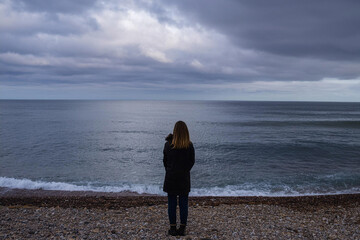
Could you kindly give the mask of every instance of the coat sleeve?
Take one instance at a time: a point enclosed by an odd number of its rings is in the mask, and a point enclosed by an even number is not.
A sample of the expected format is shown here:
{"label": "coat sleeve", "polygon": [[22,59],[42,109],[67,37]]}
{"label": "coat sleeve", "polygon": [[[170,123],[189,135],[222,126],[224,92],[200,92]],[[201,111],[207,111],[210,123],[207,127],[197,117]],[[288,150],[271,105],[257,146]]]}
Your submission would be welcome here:
{"label": "coat sleeve", "polygon": [[166,169],[167,166],[167,154],[166,147],[166,143],[165,143],[163,151],[163,164]]}
{"label": "coat sleeve", "polygon": [[186,170],[190,171],[192,168],[195,162],[195,151],[193,145],[191,145],[190,150],[190,156],[188,164],[188,169]]}

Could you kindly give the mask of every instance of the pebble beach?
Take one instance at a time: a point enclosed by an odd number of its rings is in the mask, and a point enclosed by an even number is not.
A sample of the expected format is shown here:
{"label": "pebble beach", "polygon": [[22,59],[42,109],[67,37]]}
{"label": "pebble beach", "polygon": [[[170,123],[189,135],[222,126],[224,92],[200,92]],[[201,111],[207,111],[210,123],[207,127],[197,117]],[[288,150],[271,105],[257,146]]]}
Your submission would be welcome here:
{"label": "pebble beach", "polygon": [[63,191],[29,190],[12,190],[1,188],[0,193],[0,239],[203,239],[349,239],[360,239],[360,194],[312,196],[290,197],[189,197],[189,214],[187,230],[187,235],[182,237],[167,236],[168,225],[166,197],[128,193],[69,192]]}

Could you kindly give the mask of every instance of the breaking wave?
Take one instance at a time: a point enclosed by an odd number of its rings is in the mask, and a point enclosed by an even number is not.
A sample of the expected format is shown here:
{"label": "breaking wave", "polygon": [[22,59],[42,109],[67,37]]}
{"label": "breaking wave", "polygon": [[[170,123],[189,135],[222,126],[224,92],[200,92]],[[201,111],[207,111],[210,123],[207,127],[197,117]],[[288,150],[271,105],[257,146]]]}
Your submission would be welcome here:
{"label": "breaking wave", "polygon": [[[74,183],[56,182],[49,182],[38,180],[20,179],[4,177],[0,177],[0,187],[15,189],[23,189],[36,190],[40,189],[45,190],[76,191],[110,192],[122,192],[126,191],[135,192],[141,194],[148,194],[165,195],[161,185],[129,184],[123,184],[116,186],[105,185],[103,186],[95,186],[99,184],[90,182],[85,185],[79,185]],[[294,189],[288,186],[279,186],[275,190],[273,186],[268,186],[264,185],[260,186],[256,186],[252,184],[245,184],[241,185],[230,185],[223,187],[195,188],[192,189],[190,195],[193,196],[292,196],[315,195],[345,194],[354,193],[360,193],[360,187],[355,187],[350,189],[342,190],[329,189],[328,191],[307,190],[305,189],[299,191],[299,189]]]}

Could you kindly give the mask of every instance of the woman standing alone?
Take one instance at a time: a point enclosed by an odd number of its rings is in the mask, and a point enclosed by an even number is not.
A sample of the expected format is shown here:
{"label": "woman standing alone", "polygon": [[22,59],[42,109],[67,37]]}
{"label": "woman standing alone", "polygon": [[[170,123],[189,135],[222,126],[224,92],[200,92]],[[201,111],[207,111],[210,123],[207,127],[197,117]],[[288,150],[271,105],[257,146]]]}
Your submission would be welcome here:
{"label": "woman standing alone", "polygon": [[[170,223],[170,227],[168,234],[173,236],[178,235],[184,236],[187,222],[188,210],[188,195],[190,191],[191,184],[190,179],[190,171],[195,162],[195,153],[193,145],[190,140],[188,128],[183,121],[177,121],[174,127],[173,134],[170,134],[166,137],[166,141],[163,152],[164,156],[163,161],[166,172],[163,190],[168,193],[168,214]],[[176,230],[176,216],[177,198],[179,195],[180,221],[180,228]]]}

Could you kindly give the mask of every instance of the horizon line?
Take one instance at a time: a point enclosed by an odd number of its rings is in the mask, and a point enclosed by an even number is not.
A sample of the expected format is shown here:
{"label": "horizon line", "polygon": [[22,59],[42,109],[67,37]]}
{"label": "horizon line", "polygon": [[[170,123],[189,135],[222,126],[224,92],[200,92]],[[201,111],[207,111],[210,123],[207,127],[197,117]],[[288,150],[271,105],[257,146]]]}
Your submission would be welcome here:
{"label": "horizon line", "polygon": [[360,101],[332,101],[326,100],[328,101],[320,100],[242,100],[236,99],[232,100],[228,99],[85,99],[87,98],[82,99],[80,98],[76,99],[67,98],[69,99],[61,98],[58,99],[54,98],[44,99],[28,98],[20,99],[22,98],[4,99],[0,98],[0,101],[200,101],[213,101],[234,102],[309,102],[330,103],[360,103]]}

